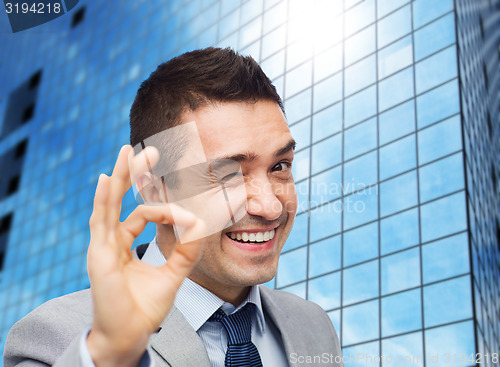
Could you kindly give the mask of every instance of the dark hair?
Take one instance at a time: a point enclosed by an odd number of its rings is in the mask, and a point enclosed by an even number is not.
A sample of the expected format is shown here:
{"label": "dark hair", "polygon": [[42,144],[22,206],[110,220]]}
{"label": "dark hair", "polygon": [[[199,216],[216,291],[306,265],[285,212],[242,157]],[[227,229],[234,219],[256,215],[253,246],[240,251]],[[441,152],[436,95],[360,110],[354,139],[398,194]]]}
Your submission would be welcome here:
{"label": "dark hair", "polygon": [[271,82],[254,59],[249,56],[242,56],[230,48],[223,49],[210,47],[185,53],[159,65],[157,69],[140,86],[130,112],[130,141],[133,146],[138,144],[146,138],[169,128],[180,124],[183,111],[193,110],[211,103],[226,102],[250,102],[254,103],[261,100],[275,101],[284,112],[282,101]]}

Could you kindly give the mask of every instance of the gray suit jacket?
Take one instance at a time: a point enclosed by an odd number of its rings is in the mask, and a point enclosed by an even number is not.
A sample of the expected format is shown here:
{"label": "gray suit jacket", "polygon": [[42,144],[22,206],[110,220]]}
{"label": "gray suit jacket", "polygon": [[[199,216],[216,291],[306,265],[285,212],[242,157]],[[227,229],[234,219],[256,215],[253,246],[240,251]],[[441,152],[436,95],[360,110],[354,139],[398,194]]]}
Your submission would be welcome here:
{"label": "gray suit jacket", "polygon": [[[80,366],[79,340],[82,334],[91,323],[92,319],[91,292],[87,289],[49,301],[32,312],[13,326],[7,338],[4,355],[4,367],[20,366],[25,367],[43,366],[74,367]],[[261,295],[264,311],[271,319],[281,333],[290,366],[316,366],[320,365],[343,366],[340,360],[342,356],[337,335],[327,314],[317,305],[288,293],[261,287]],[[204,344],[179,310],[174,307],[161,324],[161,329],[150,337],[149,350],[157,367],[211,367]]]}

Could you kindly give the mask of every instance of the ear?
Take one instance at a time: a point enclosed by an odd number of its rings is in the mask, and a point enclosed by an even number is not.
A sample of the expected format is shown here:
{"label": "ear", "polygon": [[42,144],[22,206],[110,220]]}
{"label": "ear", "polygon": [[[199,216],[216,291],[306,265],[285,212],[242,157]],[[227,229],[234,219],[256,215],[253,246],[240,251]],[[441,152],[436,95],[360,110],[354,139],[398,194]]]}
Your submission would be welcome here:
{"label": "ear", "polygon": [[166,197],[162,183],[157,177],[148,172],[138,177],[135,182],[137,189],[143,200],[146,204],[154,204],[165,203],[167,202]]}

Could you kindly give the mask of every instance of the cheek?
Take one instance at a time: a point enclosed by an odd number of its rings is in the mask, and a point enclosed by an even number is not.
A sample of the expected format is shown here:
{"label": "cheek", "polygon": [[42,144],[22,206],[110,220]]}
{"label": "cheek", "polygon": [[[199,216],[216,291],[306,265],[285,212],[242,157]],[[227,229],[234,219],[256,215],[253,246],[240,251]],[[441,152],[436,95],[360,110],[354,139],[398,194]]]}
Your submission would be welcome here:
{"label": "cheek", "polygon": [[285,209],[290,216],[294,216],[297,210],[298,206],[298,199],[294,182],[292,181],[282,185],[275,191],[277,196]]}

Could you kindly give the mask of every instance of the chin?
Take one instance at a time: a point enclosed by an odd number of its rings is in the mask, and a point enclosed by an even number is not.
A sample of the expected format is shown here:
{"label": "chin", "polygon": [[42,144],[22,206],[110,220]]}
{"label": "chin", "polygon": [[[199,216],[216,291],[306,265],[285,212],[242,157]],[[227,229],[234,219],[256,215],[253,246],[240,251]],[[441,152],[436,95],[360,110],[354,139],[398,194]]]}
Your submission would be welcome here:
{"label": "chin", "polygon": [[250,286],[258,284],[262,284],[267,282],[273,279],[277,271],[277,267],[272,265],[264,264],[260,264],[258,265],[254,265],[247,268],[240,268],[239,271],[242,276],[240,274],[240,279],[245,286]]}

